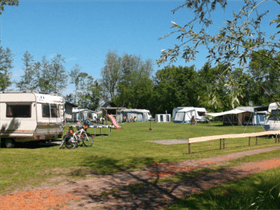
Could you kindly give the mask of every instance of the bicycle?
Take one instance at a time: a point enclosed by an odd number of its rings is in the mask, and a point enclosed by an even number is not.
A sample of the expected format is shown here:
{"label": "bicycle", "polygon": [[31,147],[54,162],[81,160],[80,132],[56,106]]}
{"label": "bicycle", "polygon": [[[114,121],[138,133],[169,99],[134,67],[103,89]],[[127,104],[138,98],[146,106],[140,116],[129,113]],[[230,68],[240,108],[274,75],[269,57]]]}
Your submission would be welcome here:
{"label": "bicycle", "polygon": [[77,130],[75,133],[74,130],[73,125],[69,125],[69,128],[62,140],[60,145],[60,149],[62,148],[64,144],[67,149],[72,149],[76,148],[79,143],[81,143],[85,146],[87,147],[91,147],[93,144],[93,139],[94,135],[90,135],[90,137],[88,137],[88,136],[85,129],[89,128],[87,127],[89,126],[77,126]]}

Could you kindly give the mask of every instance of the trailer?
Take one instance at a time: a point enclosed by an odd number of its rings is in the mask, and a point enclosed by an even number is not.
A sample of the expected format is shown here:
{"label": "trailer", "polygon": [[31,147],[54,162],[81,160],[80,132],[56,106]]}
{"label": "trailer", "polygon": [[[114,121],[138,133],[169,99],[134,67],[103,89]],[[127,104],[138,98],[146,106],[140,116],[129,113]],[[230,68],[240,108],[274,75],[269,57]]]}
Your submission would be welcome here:
{"label": "trailer", "polygon": [[273,131],[280,130],[280,104],[279,102],[275,102],[270,104],[269,103],[268,111],[270,116],[268,116],[268,118],[264,126],[264,130],[269,131]]}
{"label": "trailer", "polygon": [[0,94],[0,139],[8,149],[14,147],[16,142],[41,141],[51,140],[62,137],[63,133],[64,119],[64,101],[63,97],[45,94],[20,92],[4,92]]}
{"label": "trailer", "polygon": [[193,117],[195,121],[206,122],[207,122],[207,118],[206,120],[205,116],[207,112],[205,108],[195,107],[186,107],[188,108],[184,108],[176,112],[175,117],[173,120],[174,123],[181,123],[186,124],[191,123],[192,117]]}

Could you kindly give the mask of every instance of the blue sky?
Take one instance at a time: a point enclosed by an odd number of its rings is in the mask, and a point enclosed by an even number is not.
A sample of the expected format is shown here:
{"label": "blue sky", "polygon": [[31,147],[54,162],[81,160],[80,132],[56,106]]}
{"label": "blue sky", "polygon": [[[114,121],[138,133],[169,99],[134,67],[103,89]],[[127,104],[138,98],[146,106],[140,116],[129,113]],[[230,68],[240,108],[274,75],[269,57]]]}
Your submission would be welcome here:
{"label": "blue sky", "polygon": [[[170,11],[185,2],[181,0],[117,0],[113,1],[105,0],[101,1],[95,0],[21,0],[19,6],[5,7],[5,10],[0,18],[1,22],[1,29],[0,33],[1,43],[4,48],[9,47],[15,57],[14,58],[13,80],[18,80],[23,73],[22,69],[23,65],[22,60],[24,52],[27,51],[34,56],[34,61],[40,61],[44,55],[49,60],[58,53],[64,57],[66,62],[65,66],[67,71],[70,72],[72,67],[78,64],[82,67],[81,71],[86,72],[91,75],[96,79],[100,78],[101,69],[104,65],[105,57],[108,50],[117,50],[120,56],[124,53],[139,55],[145,60],[151,58],[154,62],[154,70],[162,69],[164,66],[157,67],[155,60],[159,59],[161,50],[172,46],[176,43],[175,36],[159,41],[159,37],[166,35],[171,29],[171,20],[179,24],[183,24],[190,20],[190,15],[185,8],[174,14]],[[193,64],[199,69],[204,65],[206,55],[202,53],[194,62],[186,64],[181,58],[174,65],[183,65],[189,66]],[[222,23],[228,17],[229,13],[220,12],[214,17]],[[239,1],[230,1],[231,9],[238,9]],[[74,89],[73,85],[68,85],[67,89],[63,93],[68,94]]]}

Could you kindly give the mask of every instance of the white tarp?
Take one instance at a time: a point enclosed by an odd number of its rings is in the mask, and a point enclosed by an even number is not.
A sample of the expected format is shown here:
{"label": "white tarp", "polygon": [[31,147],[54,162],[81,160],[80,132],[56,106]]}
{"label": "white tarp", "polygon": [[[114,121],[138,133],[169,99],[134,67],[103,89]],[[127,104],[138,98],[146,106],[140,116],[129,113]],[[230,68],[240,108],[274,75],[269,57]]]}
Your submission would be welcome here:
{"label": "white tarp", "polygon": [[246,110],[234,109],[235,110],[224,111],[226,112],[214,113],[207,113],[206,115],[212,116],[213,117],[217,117],[225,115],[236,114],[247,112],[253,112],[251,111]]}

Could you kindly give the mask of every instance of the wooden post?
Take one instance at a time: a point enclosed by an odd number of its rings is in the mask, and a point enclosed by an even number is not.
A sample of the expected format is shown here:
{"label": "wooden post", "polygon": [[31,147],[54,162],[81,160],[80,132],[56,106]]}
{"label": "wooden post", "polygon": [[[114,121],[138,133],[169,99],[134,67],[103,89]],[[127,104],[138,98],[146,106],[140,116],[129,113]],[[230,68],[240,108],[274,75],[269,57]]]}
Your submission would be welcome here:
{"label": "wooden post", "polygon": [[249,137],[249,145],[250,147],[250,143],[251,137]]}
{"label": "wooden post", "polygon": [[275,137],[275,143],[277,143],[278,134],[276,134]]}
{"label": "wooden post", "polygon": [[225,137],[223,140],[223,149],[225,149]]}
{"label": "wooden post", "polygon": [[190,155],[191,153],[191,146],[189,142],[188,144],[188,151]]}
{"label": "wooden post", "polygon": [[256,136],[256,145],[258,145],[258,136]]}
{"label": "wooden post", "polygon": [[277,137],[278,135],[278,144],[279,142],[280,138],[279,140],[280,136],[278,133]]}
{"label": "wooden post", "polygon": [[222,148],[222,139],[220,139],[220,151]]}

